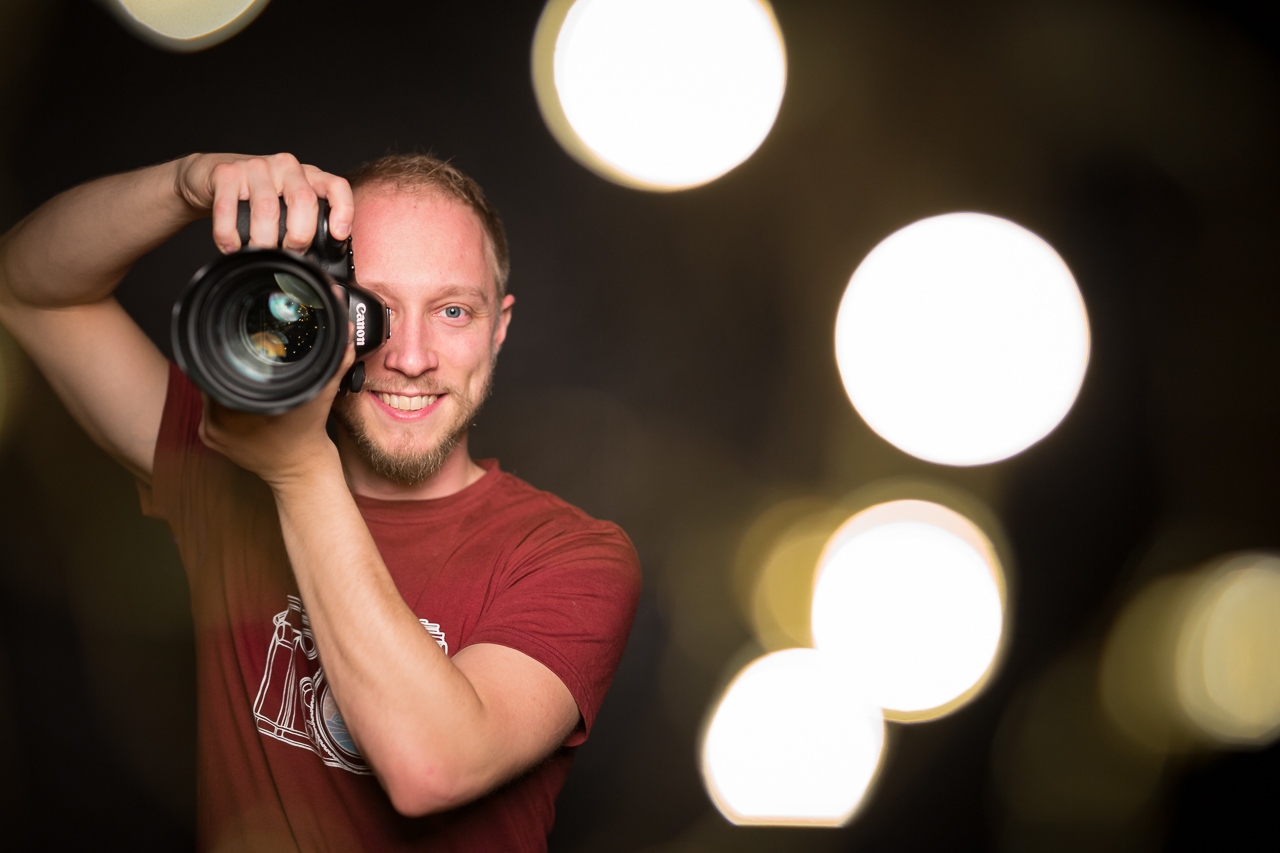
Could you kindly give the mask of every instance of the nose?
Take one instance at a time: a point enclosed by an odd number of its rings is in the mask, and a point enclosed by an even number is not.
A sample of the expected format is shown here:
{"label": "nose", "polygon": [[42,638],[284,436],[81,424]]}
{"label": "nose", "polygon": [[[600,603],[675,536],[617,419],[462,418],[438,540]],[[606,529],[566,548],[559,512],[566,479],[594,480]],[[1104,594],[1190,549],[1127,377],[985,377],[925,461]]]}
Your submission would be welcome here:
{"label": "nose", "polygon": [[389,339],[382,348],[383,365],[389,370],[398,372],[412,379],[421,376],[439,367],[439,358],[435,348],[431,324],[424,318],[410,314],[399,314],[392,317]]}

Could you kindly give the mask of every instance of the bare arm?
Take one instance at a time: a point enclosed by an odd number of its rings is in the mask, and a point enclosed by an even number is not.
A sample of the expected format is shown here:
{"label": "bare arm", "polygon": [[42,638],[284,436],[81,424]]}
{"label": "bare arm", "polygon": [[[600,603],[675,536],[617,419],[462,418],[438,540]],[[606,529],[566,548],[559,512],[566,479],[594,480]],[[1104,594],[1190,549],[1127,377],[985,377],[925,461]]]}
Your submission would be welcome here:
{"label": "bare arm", "polygon": [[0,320],[35,362],[78,422],[96,442],[137,475],[149,475],[165,394],[167,370],[163,356],[110,295],[134,261],[199,215],[174,191],[178,163],[169,163],[84,184],[59,195],[22,220],[0,240]]}
{"label": "bare arm", "polygon": [[[149,480],[166,390],[167,367],[163,356],[111,295],[133,262],[191,222],[214,211],[214,238],[225,252],[240,248],[235,229],[235,209],[240,198],[253,200],[252,245],[275,245],[280,193],[290,202],[288,246],[304,247],[314,234],[316,195],[334,191],[332,225],[336,235],[348,233],[352,209],[346,183],[282,154],[272,158],[248,158],[231,155],[193,155],[176,161],[96,180],[62,193],[30,214],[0,239],[0,321],[31,356],[76,419],[93,439],[137,476]],[[295,215],[293,200],[301,202]]]}
{"label": "bare arm", "polygon": [[323,432],[323,424],[345,366],[315,400],[281,416],[258,416],[230,411],[206,400],[200,438],[241,466],[258,473],[273,488],[286,546],[329,682],[349,730],[398,811],[413,816],[449,809],[486,793],[538,762],[564,742],[579,720],[579,710],[568,688],[545,666],[522,653],[498,645],[478,644],[447,657],[399,594],[348,488],[337,449]]}
{"label": "bare arm", "polygon": [[398,811],[413,816],[456,807],[492,790],[553,752],[574,729],[580,713],[567,687],[546,667],[519,651],[484,643],[462,649],[451,660],[422,626],[398,592],[355,505],[336,458],[302,478],[275,490],[286,543],[328,678],[347,725]]}

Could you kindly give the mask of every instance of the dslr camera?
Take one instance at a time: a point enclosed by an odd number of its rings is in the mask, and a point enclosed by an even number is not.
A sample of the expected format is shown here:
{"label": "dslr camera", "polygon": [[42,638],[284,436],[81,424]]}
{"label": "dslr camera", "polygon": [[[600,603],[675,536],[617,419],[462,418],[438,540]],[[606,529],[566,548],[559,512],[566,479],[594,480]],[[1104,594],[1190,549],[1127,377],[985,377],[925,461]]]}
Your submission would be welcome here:
{"label": "dslr camera", "polygon": [[[232,254],[217,257],[196,273],[173,308],[172,341],[177,364],[199,388],[230,409],[263,414],[280,414],[314,398],[339,369],[348,340],[348,319],[354,326],[356,362],[342,382],[342,391],[359,392],[365,372],[362,360],[389,339],[389,311],[377,296],[357,286],[350,239],[338,241],[329,233],[329,206],[321,199],[315,239],[302,255],[281,249],[244,248]],[[248,247],[250,208],[246,200],[238,208],[237,226],[242,246]],[[283,242],[287,209],[281,198],[278,245]]]}

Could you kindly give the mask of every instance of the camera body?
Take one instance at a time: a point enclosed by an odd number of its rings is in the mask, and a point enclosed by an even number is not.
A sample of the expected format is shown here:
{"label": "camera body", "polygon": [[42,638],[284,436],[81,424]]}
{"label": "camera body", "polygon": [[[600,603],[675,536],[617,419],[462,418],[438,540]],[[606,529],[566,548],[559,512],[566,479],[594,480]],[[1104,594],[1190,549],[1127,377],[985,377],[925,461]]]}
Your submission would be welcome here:
{"label": "camera body", "polygon": [[[214,259],[196,273],[173,308],[172,341],[177,364],[197,386],[228,408],[263,414],[280,414],[314,398],[339,368],[347,345],[348,319],[353,324],[357,362],[342,382],[343,391],[358,391],[363,380],[363,359],[389,339],[389,310],[377,296],[357,286],[350,238],[338,241],[329,233],[327,201],[321,200],[316,236],[303,255],[283,250],[246,248]],[[243,247],[249,243],[249,202],[241,201],[236,222]],[[283,241],[287,208],[280,200],[279,242]]]}

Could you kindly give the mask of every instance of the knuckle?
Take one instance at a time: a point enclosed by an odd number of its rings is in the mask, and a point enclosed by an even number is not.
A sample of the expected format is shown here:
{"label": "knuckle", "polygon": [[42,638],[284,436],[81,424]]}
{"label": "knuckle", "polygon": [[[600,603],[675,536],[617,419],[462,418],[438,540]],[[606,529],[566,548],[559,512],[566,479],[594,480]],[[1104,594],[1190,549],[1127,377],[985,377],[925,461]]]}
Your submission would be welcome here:
{"label": "knuckle", "polygon": [[244,168],[254,176],[261,177],[268,175],[270,170],[269,165],[266,160],[260,157],[254,157],[245,161]]}
{"label": "knuckle", "polygon": [[300,163],[293,154],[286,152],[281,152],[274,155],[270,158],[275,165],[292,166],[296,166]]}
{"label": "knuckle", "polygon": [[312,205],[316,203],[318,197],[316,192],[308,185],[294,186],[285,192],[285,198],[291,209],[296,205]]}
{"label": "knuckle", "polygon": [[216,224],[213,230],[213,240],[223,252],[231,252],[242,248],[240,238],[237,230],[228,225],[222,224]]}
{"label": "knuckle", "polygon": [[270,192],[270,187],[265,190],[260,190],[254,193],[251,202],[251,221],[258,222],[274,222],[279,210],[279,198]]}
{"label": "knuckle", "polygon": [[290,230],[286,232],[285,244],[288,248],[304,248],[310,243],[312,235],[306,233],[300,230]]}

